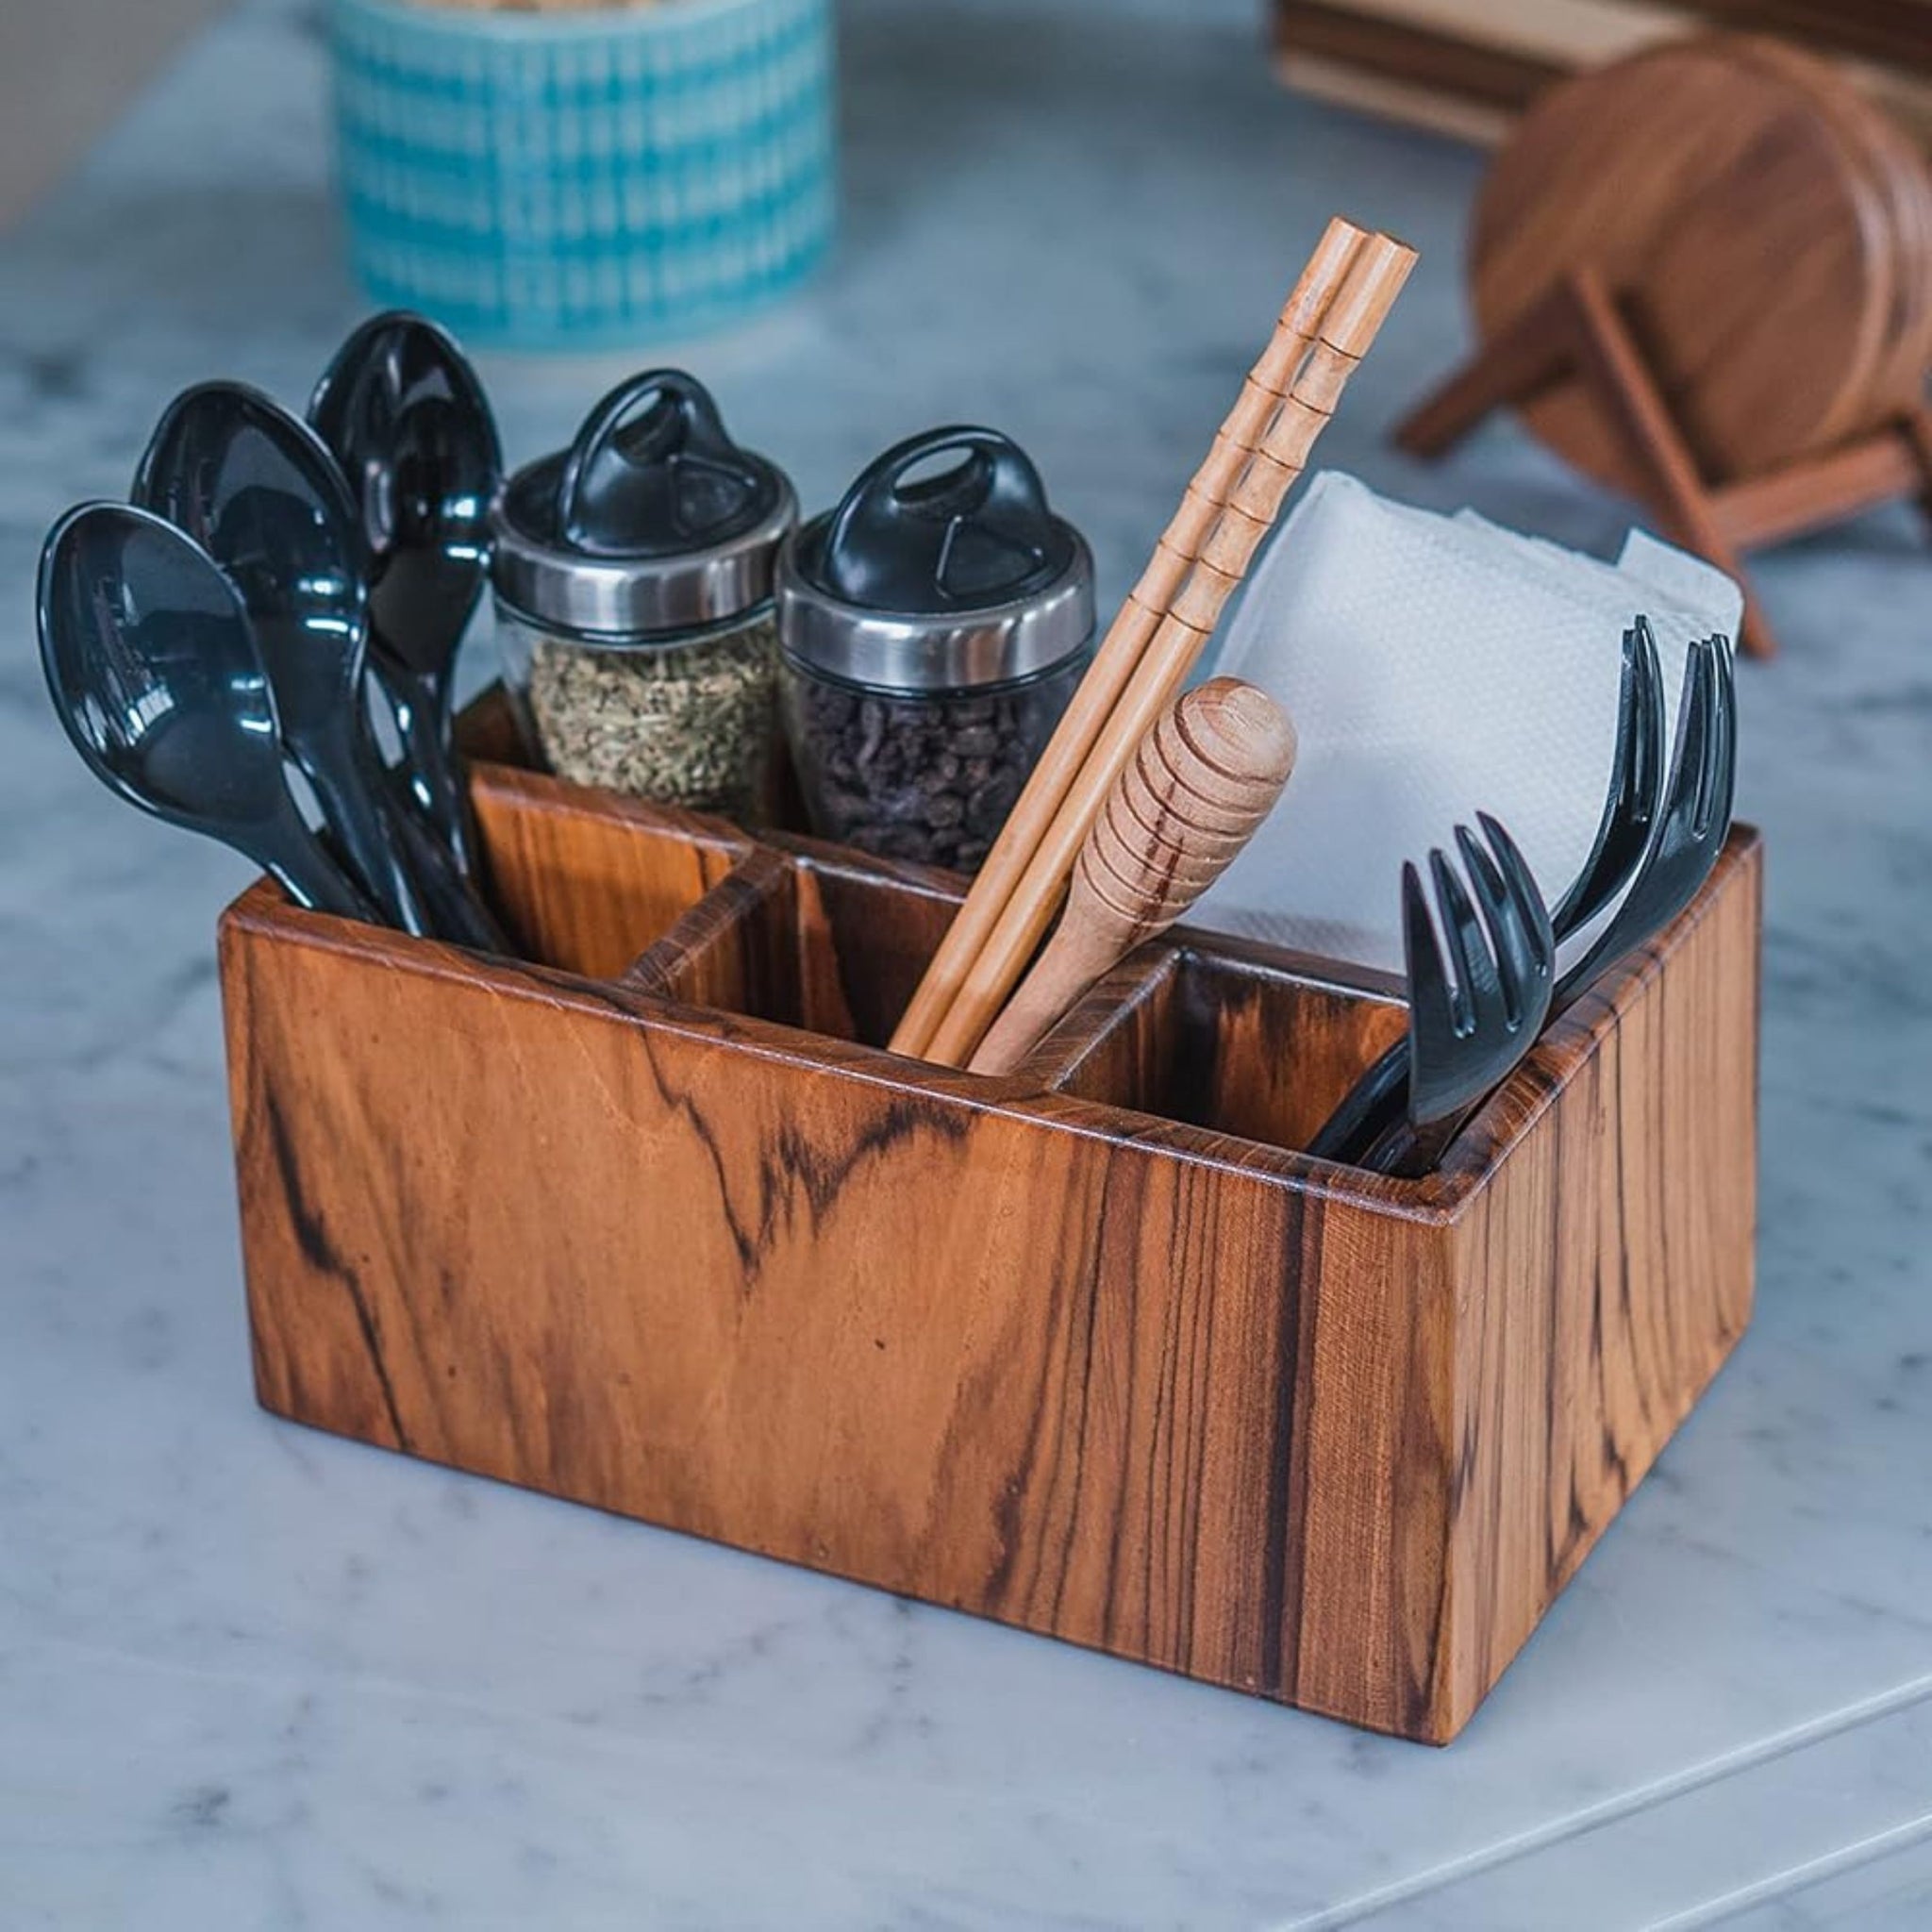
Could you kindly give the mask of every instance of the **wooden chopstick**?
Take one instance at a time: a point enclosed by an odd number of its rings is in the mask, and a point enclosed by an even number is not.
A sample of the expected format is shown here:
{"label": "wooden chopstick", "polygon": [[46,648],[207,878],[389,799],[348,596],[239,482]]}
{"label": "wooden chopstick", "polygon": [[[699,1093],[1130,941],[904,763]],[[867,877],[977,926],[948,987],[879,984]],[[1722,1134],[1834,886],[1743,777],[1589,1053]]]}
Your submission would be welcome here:
{"label": "wooden chopstick", "polygon": [[1176,595],[1180,592],[1231,491],[1237,488],[1300,373],[1326,312],[1369,236],[1340,216],[1333,218],[1286,301],[1268,346],[1257,360],[1136,586],[1124,604],[927,970],[891,1041],[891,1051],[913,1055],[925,1054],[1055,818]]}
{"label": "wooden chopstick", "polygon": [[1203,541],[1196,558],[1084,760],[1052,781],[1061,801],[922,1055],[939,1064],[960,1065],[970,1058],[1011,991],[1061,903],[1075,858],[1115,778],[1184,684],[1333,411],[1350,375],[1369,348],[1414,264],[1414,252],[1390,236],[1374,235],[1358,248],[1280,408]]}

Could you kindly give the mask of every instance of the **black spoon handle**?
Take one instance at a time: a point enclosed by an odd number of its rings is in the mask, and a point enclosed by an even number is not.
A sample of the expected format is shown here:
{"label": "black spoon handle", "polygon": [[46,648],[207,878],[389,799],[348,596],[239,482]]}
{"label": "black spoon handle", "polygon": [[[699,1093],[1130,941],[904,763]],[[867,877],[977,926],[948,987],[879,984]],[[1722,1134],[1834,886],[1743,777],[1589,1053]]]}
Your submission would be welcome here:
{"label": "black spoon handle", "polygon": [[274,825],[238,848],[275,877],[292,900],[308,909],[376,924],[385,923],[379,910],[335,862],[289,800],[285,813]]}
{"label": "black spoon handle", "polygon": [[406,752],[406,765],[420,787],[419,793],[430,821],[465,877],[475,876],[459,759],[449,743],[446,693],[440,679],[411,671],[391,652],[372,650],[371,670],[379,692],[393,712]]}
{"label": "black spoon handle", "polygon": [[[426,823],[419,819],[408,801],[391,792],[391,820],[429,908],[437,935],[446,941],[500,956],[509,956],[514,948],[471,880],[458,870],[452,856]],[[397,781],[407,780],[407,773],[394,774]]]}
{"label": "black spoon handle", "polygon": [[435,937],[419,881],[406,858],[391,814],[385,808],[379,786],[372,784],[369,767],[376,764],[373,753],[365,759],[357,740],[357,721],[349,718],[342,728],[307,738],[290,747],[313,786],[325,821],[351,871],[391,924],[415,937]]}
{"label": "black spoon handle", "polygon": [[358,794],[372,801],[400,877],[408,883],[420,923],[406,929],[502,956],[512,950],[504,933],[431,825],[420,818],[382,761],[364,720],[358,715],[344,729],[350,741],[343,755],[355,762]]}

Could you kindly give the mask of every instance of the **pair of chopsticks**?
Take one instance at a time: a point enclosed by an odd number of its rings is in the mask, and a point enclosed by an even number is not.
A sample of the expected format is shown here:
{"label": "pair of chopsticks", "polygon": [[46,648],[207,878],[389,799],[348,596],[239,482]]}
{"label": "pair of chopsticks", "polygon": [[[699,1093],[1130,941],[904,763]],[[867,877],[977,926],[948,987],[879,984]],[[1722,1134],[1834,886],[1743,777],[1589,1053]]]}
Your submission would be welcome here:
{"label": "pair of chopsticks", "polygon": [[1019,979],[1063,899],[1075,858],[1115,779],[1191,673],[1337,405],[1349,376],[1372,343],[1416,259],[1411,248],[1336,217],[1330,224],[1291,291],[1273,334],[1139,581],[1119,612],[893,1035],[891,1050],[958,1067],[970,1058]]}

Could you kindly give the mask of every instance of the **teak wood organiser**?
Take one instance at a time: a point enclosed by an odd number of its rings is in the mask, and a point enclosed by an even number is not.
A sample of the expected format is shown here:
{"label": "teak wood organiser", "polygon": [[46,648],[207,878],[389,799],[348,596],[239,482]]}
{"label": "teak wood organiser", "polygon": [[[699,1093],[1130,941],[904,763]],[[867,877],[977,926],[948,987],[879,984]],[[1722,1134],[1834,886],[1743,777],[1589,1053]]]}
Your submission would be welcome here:
{"label": "teak wood organiser", "polygon": [[1294,1152],[1402,1022],[1396,999],[1311,960],[1181,930],[1130,957],[1009,1075],[990,1079],[896,1058],[879,1048],[962,893],[949,876],[626,803],[501,765],[476,767],[474,796],[500,903],[534,965],[496,960],[295,909],[264,881],[224,915],[220,946],[255,1371],[261,1404],[294,1420],[1407,1737],[1444,1742],[1464,1724],[1740,1336],[1751,1311],[1760,858],[1755,835],[1737,833],[1705,893],[1641,962],[1559,1024],[1426,1181],[1384,1181]]}

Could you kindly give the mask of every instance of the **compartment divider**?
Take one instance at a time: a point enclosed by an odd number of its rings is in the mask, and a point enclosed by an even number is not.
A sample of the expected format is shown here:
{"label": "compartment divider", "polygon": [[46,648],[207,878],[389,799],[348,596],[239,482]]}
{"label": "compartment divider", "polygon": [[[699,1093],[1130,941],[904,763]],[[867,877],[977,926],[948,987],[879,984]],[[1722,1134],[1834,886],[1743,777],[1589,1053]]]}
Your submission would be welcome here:
{"label": "compartment divider", "polygon": [[1163,1030],[1165,1008],[1171,999],[1178,954],[1174,946],[1162,940],[1139,946],[1067,1011],[1014,1070],[1012,1077],[1021,1087],[1119,1105],[1121,1096],[1141,1093],[1154,1088],[1152,1070]]}
{"label": "compartment divider", "polygon": [[491,896],[524,958],[600,980],[617,978],[637,956],[720,881],[753,849],[752,841],[724,822],[644,805],[611,793],[582,791],[542,774],[481,762],[472,768],[470,795]]}
{"label": "compartment divider", "polygon": [[887,860],[874,865],[788,840],[752,849],[661,937],[635,958],[622,975],[624,985],[688,1004],[765,1020],[831,1040],[882,1047],[963,895],[945,875],[906,877]]}
{"label": "compartment divider", "polygon": [[752,851],[625,971],[620,984],[689,1005],[763,1017],[787,1024],[804,1024],[794,937],[797,915],[796,868],[778,854],[758,848]]}

